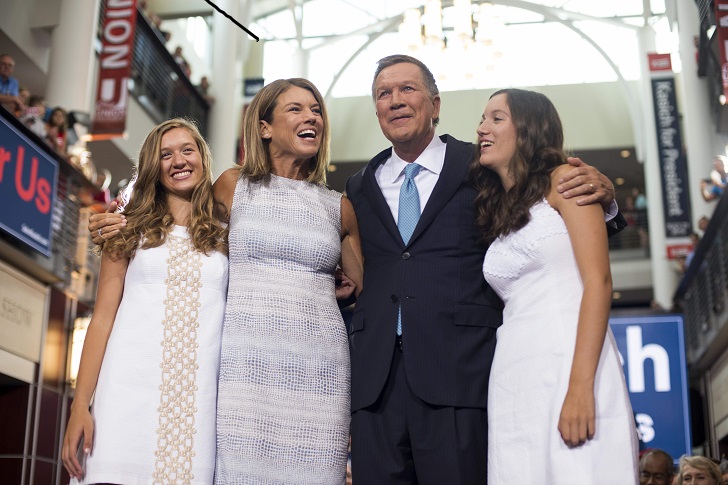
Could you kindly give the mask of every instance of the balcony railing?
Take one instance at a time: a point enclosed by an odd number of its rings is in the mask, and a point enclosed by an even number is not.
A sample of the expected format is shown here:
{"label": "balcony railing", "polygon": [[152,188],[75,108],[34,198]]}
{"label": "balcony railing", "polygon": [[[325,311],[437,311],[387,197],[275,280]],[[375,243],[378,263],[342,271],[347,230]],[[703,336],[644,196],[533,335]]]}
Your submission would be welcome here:
{"label": "balcony railing", "polygon": [[685,316],[687,357],[690,364],[696,364],[707,354],[712,354],[718,351],[722,341],[728,338],[728,312],[726,308],[726,300],[728,289],[728,197],[724,196],[719,202],[702,239],[696,249],[692,260],[674,296],[674,302],[677,308],[682,310]]}

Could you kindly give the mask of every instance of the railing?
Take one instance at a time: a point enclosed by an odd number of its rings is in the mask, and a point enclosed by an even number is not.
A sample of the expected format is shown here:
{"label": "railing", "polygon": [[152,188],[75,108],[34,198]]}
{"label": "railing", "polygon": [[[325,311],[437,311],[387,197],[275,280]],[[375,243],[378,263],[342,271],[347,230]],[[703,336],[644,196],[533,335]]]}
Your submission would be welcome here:
{"label": "railing", "polygon": [[728,311],[726,311],[726,299],[728,288],[728,197],[723,196],[718,204],[703,237],[695,251],[694,256],[674,296],[674,304],[685,314],[686,343],[688,362],[693,365],[708,353],[713,353],[720,344],[718,337],[723,336],[728,332]]}
{"label": "railing", "polygon": [[[202,134],[206,136],[209,105],[199,93],[168,51],[164,43],[142,10],[138,9],[135,32],[135,42],[132,56],[131,75],[129,90],[156,124],[179,115],[196,120]],[[99,19],[99,32],[101,32],[105,12],[103,1]]]}

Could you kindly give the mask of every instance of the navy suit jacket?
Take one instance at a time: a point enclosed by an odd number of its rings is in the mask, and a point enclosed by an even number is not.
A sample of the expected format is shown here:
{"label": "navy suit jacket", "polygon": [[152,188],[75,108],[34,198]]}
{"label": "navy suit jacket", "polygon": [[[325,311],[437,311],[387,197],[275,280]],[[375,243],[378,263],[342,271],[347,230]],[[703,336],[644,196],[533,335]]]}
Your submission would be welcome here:
{"label": "navy suit jacket", "polygon": [[408,244],[404,244],[394,219],[374,176],[377,167],[391,156],[391,148],[380,153],[347,182],[346,192],[354,207],[360,229],[364,259],[364,288],[357,301],[349,330],[352,380],[352,411],[374,404],[386,383],[394,350],[398,310],[402,311],[404,368],[409,385],[419,398],[432,405],[486,408],[489,374],[496,341],[496,329],[502,322],[502,302],[484,280],[481,270],[486,247],[479,243],[480,233],[475,224],[474,200],[477,193],[466,182],[469,165],[475,155],[475,146],[445,135],[440,138],[447,144],[442,171]]}

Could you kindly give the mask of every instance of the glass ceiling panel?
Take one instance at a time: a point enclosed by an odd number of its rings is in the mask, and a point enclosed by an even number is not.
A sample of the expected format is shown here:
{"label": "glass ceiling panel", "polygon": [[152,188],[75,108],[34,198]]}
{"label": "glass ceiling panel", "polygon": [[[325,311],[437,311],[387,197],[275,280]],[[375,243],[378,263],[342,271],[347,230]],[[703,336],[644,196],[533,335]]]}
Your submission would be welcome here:
{"label": "glass ceiling panel", "polygon": [[[368,41],[367,35],[336,38],[398,16],[408,9],[421,7],[424,0],[308,0],[303,5],[303,49],[310,49],[308,76],[323,93],[327,92],[336,76],[341,76],[331,91],[333,96],[368,95],[373,70],[377,60],[386,55],[397,53],[409,53],[423,60],[437,73],[440,89],[444,91],[505,86],[533,86],[553,84],[613,81],[618,77],[609,64],[591,44],[565,25],[539,13],[540,7],[545,6],[590,16],[625,22],[624,28],[598,21],[575,20],[574,25],[581,29],[604,50],[626,79],[636,79],[639,74],[639,61],[636,57],[637,45],[635,30],[626,26],[643,24],[643,0],[545,0],[526,2],[534,5],[535,11],[509,6],[510,0],[494,1],[495,7],[490,15],[502,19],[502,26],[492,35],[486,35],[488,47],[479,44],[470,47],[470,58],[464,52],[448,49],[445,55],[431,52],[426,49],[410,52],[404,39],[398,32],[370,32],[377,36],[351,63],[342,74],[340,70],[356,51]],[[264,74],[266,81],[302,74],[292,72],[292,63],[284,60],[292,57],[297,48],[294,16],[289,9],[256,21],[266,41],[265,49]],[[454,8],[448,6],[443,9],[443,36],[449,40],[453,34]],[[651,0],[652,15],[665,16],[665,0]],[[474,20],[479,23],[492,20],[479,18],[479,2],[474,1],[472,8]]]}

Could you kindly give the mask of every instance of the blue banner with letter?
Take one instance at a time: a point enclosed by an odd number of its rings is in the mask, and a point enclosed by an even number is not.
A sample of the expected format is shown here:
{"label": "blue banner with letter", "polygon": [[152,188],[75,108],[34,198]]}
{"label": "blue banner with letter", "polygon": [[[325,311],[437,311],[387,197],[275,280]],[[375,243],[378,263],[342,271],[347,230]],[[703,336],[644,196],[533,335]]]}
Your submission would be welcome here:
{"label": "blue banner with letter", "polygon": [[53,209],[55,202],[59,164],[55,159],[0,115],[0,208],[0,227],[4,230],[46,256],[51,256],[51,222]]}
{"label": "blue banner with letter", "polygon": [[640,438],[640,449],[659,448],[669,453],[675,460],[685,454],[691,454],[691,437],[688,398],[687,365],[684,344],[683,319],[681,315],[610,318],[609,322],[622,360],[629,394]]}

